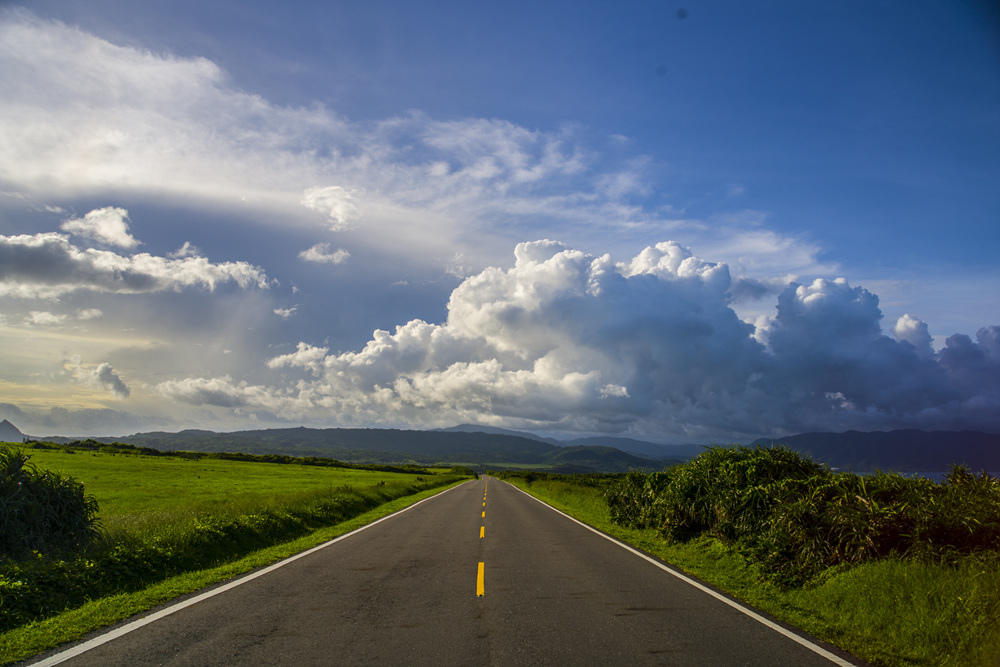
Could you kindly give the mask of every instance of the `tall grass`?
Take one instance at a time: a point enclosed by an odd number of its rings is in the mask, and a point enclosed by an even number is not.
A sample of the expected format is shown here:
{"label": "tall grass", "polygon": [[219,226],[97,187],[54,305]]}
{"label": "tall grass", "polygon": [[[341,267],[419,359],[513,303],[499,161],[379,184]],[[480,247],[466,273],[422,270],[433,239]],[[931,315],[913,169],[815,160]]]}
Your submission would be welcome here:
{"label": "tall grass", "polygon": [[846,564],[856,564],[891,556],[915,560],[956,562],[969,555],[1000,552],[1000,481],[985,473],[976,475],[956,466],[941,483],[889,473],[866,476],[832,472],[786,448],[712,448],[688,463],[651,475],[631,473],[606,493],[612,519],[625,526],[657,528],[666,540],[679,543],[706,533],[729,543],[762,567],[768,578],[792,586],[808,582],[829,568]]}

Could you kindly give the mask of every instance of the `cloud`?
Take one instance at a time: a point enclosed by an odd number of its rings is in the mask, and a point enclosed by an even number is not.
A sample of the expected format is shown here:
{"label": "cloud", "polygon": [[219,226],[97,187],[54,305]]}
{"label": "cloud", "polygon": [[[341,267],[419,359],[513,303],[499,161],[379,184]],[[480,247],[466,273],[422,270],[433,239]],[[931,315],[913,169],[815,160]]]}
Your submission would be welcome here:
{"label": "cloud", "polygon": [[298,256],[305,261],[320,263],[340,264],[347,260],[350,256],[349,252],[343,249],[338,249],[331,253],[329,243],[319,243],[304,251],[300,252]]}
{"label": "cloud", "polygon": [[314,377],[289,390],[288,404],[303,412],[324,410],[346,423],[446,423],[461,419],[560,430],[672,434],[676,439],[751,436],[815,430],[963,427],[1000,429],[1000,327],[982,328],[975,342],[966,336],[952,336],[941,352],[927,356],[919,320],[897,322],[897,340],[883,334],[877,295],[841,279],[789,285],[778,295],[776,315],[770,319],[766,344],[757,340],[755,326],[741,320],[732,309],[732,279],[726,264],[704,261],[674,242],[648,247],[628,261],[616,263],[607,255],[593,256],[551,241],[518,244],[513,269],[490,268],[463,281],[450,296],[447,321],[438,325],[415,319],[390,331],[377,330],[362,350],[330,353],[328,348],[299,343],[295,352],[270,359],[269,368],[302,368]]}
{"label": "cloud", "polygon": [[298,307],[296,306],[289,308],[288,309],[277,308],[273,310],[274,314],[278,315],[282,320],[288,320],[296,311]]}
{"label": "cloud", "polygon": [[102,363],[93,371],[90,379],[92,383],[107,389],[117,398],[122,399],[129,397],[131,392],[129,387],[114,370],[110,363]]}
{"label": "cloud", "polygon": [[49,298],[80,290],[128,294],[145,293],[196,287],[212,290],[221,283],[234,282],[241,287],[267,288],[267,278],[262,269],[245,262],[228,262],[216,264],[197,256],[178,259],[167,259],[146,253],[124,256],[111,251],[76,247],[65,235],[49,232],[32,235],[0,236],[0,296],[8,295],[26,298],[40,297]]}
{"label": "cloud", "polygon": [[898,319],[892,330],[893,334],[897,340],[909,342],[914,348],[915,353],[922,358],[928,358],[933,355],[932,340],[927,324],[906,313]]}
{"label": "cloud", "polygon": [[[658,196],[650,209],[643,201],[656,195],[657,163],[648,156],[615,150],[591,147],[582,128],[529,129],[504,120],[476,118],[437,120],[416,112],[375,121],[352,122],[319,105],[287,108],[234,87],[224,71],[205,58],[187,58],[116,45],[71,26],[38,18],[23,9],[0,14],[0,90],[0,143],[6,147],[0,165],[0,180],[24,192],[48,197],[123,191],[229,208],[266,223],[311,225],[319,212],[330,229],[354,234],[351,242],[415,262],[440,265],[459,252],[468,254],[477,269],[501,259],[491,253],[541,229],[579,243],[609,233],[629,248],[666,229],[682,230],[686,241],[726,245],[744,223],[732,223],[719,232],[701,222],[673,218]],[[762,270],[778,258],[795,258],[796,272],[819,265],[814,246],[775,234],[771,238],[738,240],[726,248],[750,270]],[[103,230],[101,241],[127,247],[127,229]]]}
{"label": "cloud", "polygon": [[138,241],[129,234],[127,220],[128,213],[124,208],[108,207],[92,210],[85,215],[83,219],[69,219],[60,226],[63,231],[102,243],[113,245],[128,249],[139,245]]}
{"label": "cloud", "polygon": [[155,392],[165,397],[195,406],[210,406],[226,408],[278,408],[283,401],[266,387],[251,385],[245,382],[234,382],[230,375],[216,378],[189,378],[158,383],[154,388]]}
{"label": "cloud", "polygon": [[176,259],[182,258],[202,256],[202,252],[198,247],[187,241],[185,241],[183,245],[177,250],[168,254],[168,257]]}
{"label": "cloud", "polygon": [[349,228],[360,218],[358,208],[354,201],[354,193],[350,192],[339,186],[329,186],[327,187],[316,187],[308,189],[303,193],[301,204],[307,208],[325,215],[329,219],[331,231],[341,231]]}
{"label": "cloud", "polygon": [[45,311],[30,311],[27,318],[25,320],[25,324],[32,326],[58,326],[65,322],[68,317],[65,315],[55,314]]}

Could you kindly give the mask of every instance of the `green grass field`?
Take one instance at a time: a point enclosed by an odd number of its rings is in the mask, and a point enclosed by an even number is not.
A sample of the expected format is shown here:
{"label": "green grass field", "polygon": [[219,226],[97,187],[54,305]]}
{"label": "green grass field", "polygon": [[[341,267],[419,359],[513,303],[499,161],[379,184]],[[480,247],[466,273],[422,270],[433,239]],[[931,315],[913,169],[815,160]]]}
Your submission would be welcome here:
{"label": "green grass field", "polygon": [[81,451],[26,449],[30,465],[77,479],[98,502],[103,537],[82,553],[39,554],[27,560],[0,560],[0,664],[20,660],[188,592],[237,575],[301,551],[468,479],[468,475],[442,468],[405,473],[335,467]]}
{"label": "green grass field", "polygon": [[284,506],[307,497],[333,493],[341,487],[365,487],[414,480],[416,475],[335,467],[324,467],[207,459],[194,460],[181,457],[157,457],[90,452],[30,449],[31,463],[38,467],[71,476],[84,484],[86,493],[97,498],[103,527],[110,533],[135,529],[139,526],[203,513],[218,514],[237,508]]}
{"label": "green grass field", "polygon": [[831,573],[809,586],[786,590],[765,582],[755,566],[716,539],[704,536],[686,543],[666,544],[654,529],[629,529],[613,523],[600,486],[584,486],[556,480],[540,480],[529,483],[512,476],[506,480],[591,526],[654,555],[776,617],[844,649],[880,667],[950,666],[961,667],[998,667],[1000,657],[1000,563],[969,559],[958,567],[886,559]]}

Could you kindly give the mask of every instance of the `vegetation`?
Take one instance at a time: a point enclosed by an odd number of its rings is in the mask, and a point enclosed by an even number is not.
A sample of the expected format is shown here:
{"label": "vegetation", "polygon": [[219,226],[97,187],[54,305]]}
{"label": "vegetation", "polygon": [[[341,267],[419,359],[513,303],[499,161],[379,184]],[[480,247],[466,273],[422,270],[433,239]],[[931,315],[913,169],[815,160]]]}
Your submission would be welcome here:
{"label": "vegetation", "polygon": [[689,463],[649,475],[632,473],[606,493],[611,519],[632,527],[657,528],[668,542],[682,542],[706,533],[730,544],[761,567],[770,580],[789,586],[805,584],[830,568],[892,557],[911,560],[955,563],[966,557],[1000,555],[1000,481],[985,473],[975,475],[955,466],[941,485],[923,478],[887,473],[864,476],[848,473],[833,473],[797,453],[784,448],[711,448]]}
{"label": "vegetation", "polygon": [[[1,448],[1,461],[13,461],[12,470],[28,471],[45,480],[55,480],[79,494],[93,519],[100,500],[102,527],[91,522],[90,540],[35,542],[27,549],[5,549],[0,556],[0,631],[6,631],[53,616],[99,598],[134,593],[176,576],[224,566],[259,550],[305,536],[360,515],[389,501],[455,483],[468,477],[465,470],[444,471],[421,468],[404,473],[364,470],[349,466],[266,464],[253,457],[235,461],[215,457],[149,456],[132,450],[107,452],[59,447],[31,451],[61,473],[37,471],[23,451]],[[68,472],[85,480],[97,499],[82,496],[83,484],[64,475]],[[45,508],[45,516],[57,516],[65,504]],[[5,473],[2,482],[5,486],[14,478]]]}
{"label": "vegetation", "polygon": [[953,665],[994,666],[1000,663],[1000,545],[995,540],[1000,511],[997,479],[954,468],[943,484],[886,474],[863,477],[832,473],[788,450],[739,448],[723,450],[712,448],[697,459],[661,473],[600,476],[562,476],[533,473],[494,473],[588,524],[659,557],[774,616],[879,666]]}
{"label": "vegetation", "polygon": [[85,496],[83,485],[73,479],[48,471],[39,471],[35,466],[28,464],[28,456],[14,449],[2,448],[0,452],[0,553],[13,558],[24,558],[35,552],[59,552],[87,547],[97,534],[97,501],[91,496]]}

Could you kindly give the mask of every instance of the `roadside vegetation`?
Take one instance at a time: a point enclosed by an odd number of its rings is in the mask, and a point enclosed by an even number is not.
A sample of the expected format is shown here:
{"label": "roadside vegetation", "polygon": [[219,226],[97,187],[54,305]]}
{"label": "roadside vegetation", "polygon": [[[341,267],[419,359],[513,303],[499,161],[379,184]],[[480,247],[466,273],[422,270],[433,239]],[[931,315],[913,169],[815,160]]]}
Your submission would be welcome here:
{"label": "roadside vegetation", "polygon": [[[338,525],[399,499],[414,499],[475,475],[468,468],[442,469],[355,466],[319,459],[305,464],[292,458],[158,452],[152,455],[126,445],[110,448],[75,442],[76,446],[0,447],[0,634],[0,662],[5,663],[72,639],[97,626],[77,613],[69,631],[55,627],[59,618],[101,600],[133,595],[183,577],[200,587],[247,570],[228,566],[249,558],[250,568],[265,564],[252,556],[290,541],[303,540]],[[103,609],[100,622],[109,623],[165,600],[154,594],[145,606],[118,605],[122,612]],[[217,578],[197,576],[217,569]]]}
{"label": "roadside vegetation", "polygon": [[1000,484],[996,478],[954,467],[942,483],[884,473],[867,476],[833,472],[785,448],[713,448],[686,464],[649,474],[559,476],[520,472],[495,473],[584,522],[667,561],[774,616],[879,666],[947,665],[997,666],[1000,660]]}

